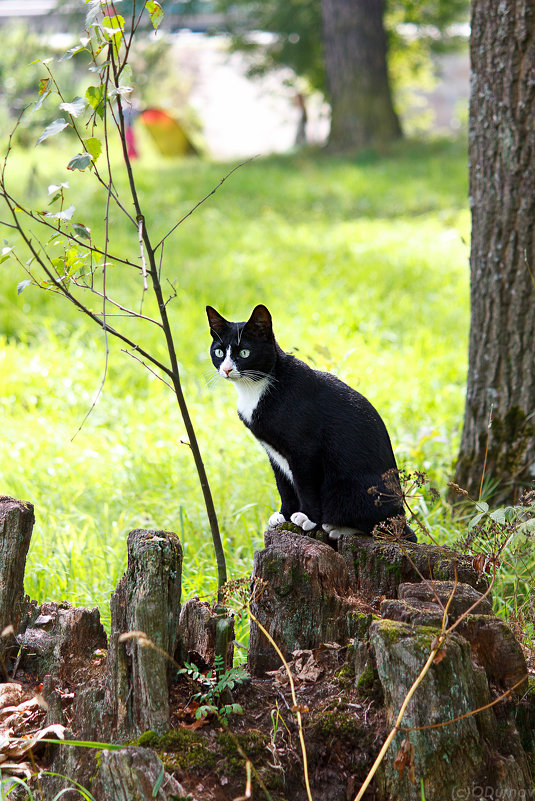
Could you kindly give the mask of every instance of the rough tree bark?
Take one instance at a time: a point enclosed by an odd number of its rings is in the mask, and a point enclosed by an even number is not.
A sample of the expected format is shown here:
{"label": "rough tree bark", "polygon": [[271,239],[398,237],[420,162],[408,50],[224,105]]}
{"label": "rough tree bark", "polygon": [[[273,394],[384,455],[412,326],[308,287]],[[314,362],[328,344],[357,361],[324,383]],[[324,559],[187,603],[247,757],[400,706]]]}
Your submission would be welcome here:
{"label": "rough tree bark", "polygon": [[[168,685],[171,664],[165,654],[173,658],[179,645],[178,625],[180,609],[182,550],[178,537],[170,532],[135,529],[128,536],[128,567],[111,598],[111,630],[108,655],[108,678],[106,694],[107,711],[113,720],[119,735],[125,737],[150,729],[165,730],[169,724]],[[144,632],[160,650],[145,645],[137,636],[122,642],[119,635],[128,632]]]}
{"label": "rough tree bark", "polygon": [[[24,575],[27,555],[35,520],[33,505],[5,496],[0,496],[0,634],[11,624],[15,634],[25,614],[27,606],[24,593]],[[5,658],[10,648],[18,648],[13,636],[4,635],[0,640],[0,672],[5,673]]]}
{"label": "rough tree bark", "polygon": [[530,0],[508,0],[498,3],[488,0],[473,0],[471,44],[472,76],[470,111],[470,192],[472,211],[471,278],[471,324],[467,391],[464,425],[455,481],[477,498],[483,474],[499,481],[498,502],[515,500],[520,486],[533,481],[535,474],[535,43],[535,9]]}
{"label": "rough tree bark", "polygon": [[387,69],[387,39],[383,23],[384,0],[322,0],[323,33],[326,69],[330,93],[332,116],[328,148],[334,150],[341,151],[385,144],[400,137],[402,133],[398,118],[394,110]]}

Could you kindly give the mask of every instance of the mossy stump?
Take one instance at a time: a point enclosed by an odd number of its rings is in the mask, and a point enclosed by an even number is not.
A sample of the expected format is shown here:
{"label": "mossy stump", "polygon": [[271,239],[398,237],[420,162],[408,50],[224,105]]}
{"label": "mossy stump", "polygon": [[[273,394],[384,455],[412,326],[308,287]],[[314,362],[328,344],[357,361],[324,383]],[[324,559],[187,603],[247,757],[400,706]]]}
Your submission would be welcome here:
{"label": "mossy stump", "polygon": [[[501,734],[493,709],[463,718],[447,725],[433,728],[435,724],[456,719],[489,703],[490,693],[485,673],[473,665],[470,644],[462,637],[454,632],[448,638],[437,660],[431,666],[408,705],[401,724],[408,729],[397,734],[385,758],[378,777],[379,798],[400,801],[421,801],[421,781],[427,801],[444,801],[446,788],[449,797],[456,797],[474,786],[488,787],[495,797],[507,797],[506,792],[512,793],[512,797],[533,798],[528,763],[517,732],[512,726],[508,727],[507,736]],[[382,620],[371,624],[370,639],[384,696],[388,724],[393,725],[405,698],[429,656],[438,628],[423,626],[414,626],[390,620]],[[402,771],[394,763],[405,739],[412,746],[415,784],[411,782],[409,769]]]}
{"label": "mossy stump", "polygon": [[344,558],[353,577],[355,590],[366,600],[372,601],[383,596],[387,598],[397,598],[399,585],[405,582],[420,582],[423,578],[444,581],[452,581],[456,579],[480,592],[484,592],[488,587],[488,579],[476,571],[470,558],[463,556],[449,548],[426,544],[405,542],[400,543],[367,536],[344,535],[339,542],[338,552]]}
{"label": "mossy stump", "polygon": [[[182,559],[182,549],[177,535],[171,532],[136,529],[128,534],[128,567],[111,598],[111,628],[107,667],[106,708],[113,729],[123,738],[139,734],[147,729],[166,730],[169,724],[169,679],[172,665],[167,655],[173,659],[179,645],[179,625]],[[157,647],[144,643],[141,633]],[[130,637],[122,640],[121,635],[130,633]]]}
{"label": "mossy stump", "polygon": [[[316,648],[323,641],[345,642],[348,636],[347,613],[354,608],[350,577],[345,560],[329,546],[305,536],[281,529],[272,529],[265,533],[266,549],[255,552],[251,584],[251,609],[253,614],[269,633],[287,658],[296,649]],[[276,652],[256,623],[252,619],[248,658],[248,667],[253,675],[263,675],[265,671],[280,668],[281,661]]]}

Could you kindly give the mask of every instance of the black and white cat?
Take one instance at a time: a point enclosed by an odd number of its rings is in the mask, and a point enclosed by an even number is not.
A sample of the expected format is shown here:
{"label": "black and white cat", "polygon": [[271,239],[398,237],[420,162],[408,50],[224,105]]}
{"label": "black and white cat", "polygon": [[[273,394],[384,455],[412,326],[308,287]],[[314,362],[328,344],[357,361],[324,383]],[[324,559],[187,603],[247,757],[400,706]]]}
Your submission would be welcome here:
{"label": "black and white cat", "polygon": [[[320,525],[333,540],[345,533],[371,533],[374,526],[390,517],[404,515],[397,474],[392,472],[386,486],[384,476],[388,471],[396,471],[396,463],[388,433],[380,415],[366,398],[331,374],[315,370],[280,348],[274,337],[271,315],[265,306],[257,305],[247,322],[229,322],[208,305],[207,313],[213,340],[210,350],[212,361],[221,376],[234,384],[238,394],[237,413],[267,452],[281,498],[281,510],[270,517],[270,527],[289,519],[307,532]],[[416,537],[409,527],[405,526],[404,537],[415,541]],[[378,493],[368,491],[373,487],[378,487]]]}

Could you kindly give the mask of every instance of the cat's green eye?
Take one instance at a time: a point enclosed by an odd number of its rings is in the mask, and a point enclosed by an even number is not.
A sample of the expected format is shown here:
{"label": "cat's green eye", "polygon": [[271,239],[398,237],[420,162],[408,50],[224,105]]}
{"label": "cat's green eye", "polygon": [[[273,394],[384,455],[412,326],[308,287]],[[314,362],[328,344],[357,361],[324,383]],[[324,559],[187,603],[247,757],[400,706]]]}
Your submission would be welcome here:
{"label": "cat's green eye", "polygon": [[239,353],[240,357],[245,358],[247,358],[250,354],[250,350],[248,349],[241,349]]}
{"label": "cat's green eye", "polygon": [[214,350],[216,357],[220,358],[224,356],[224,353],[222,349],[218,348]]}

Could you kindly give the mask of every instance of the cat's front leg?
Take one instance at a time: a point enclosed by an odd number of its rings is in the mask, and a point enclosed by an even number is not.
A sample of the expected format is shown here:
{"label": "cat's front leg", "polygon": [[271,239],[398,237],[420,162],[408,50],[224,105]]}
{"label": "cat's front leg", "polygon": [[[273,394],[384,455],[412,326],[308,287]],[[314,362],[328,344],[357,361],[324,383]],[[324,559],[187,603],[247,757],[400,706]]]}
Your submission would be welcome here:
{"label": "cat's front leg", "polygon": [[268,522],[269,527],[275,527],[280,524],[289,520],[294,511],[299,508],[299,503],[297,495],[293,486],[289,480],[282,472],[277,465],[271,462],[276,481],[277,486],[281,499],[281,505],[280,512],[276,512],[271,515]]}

